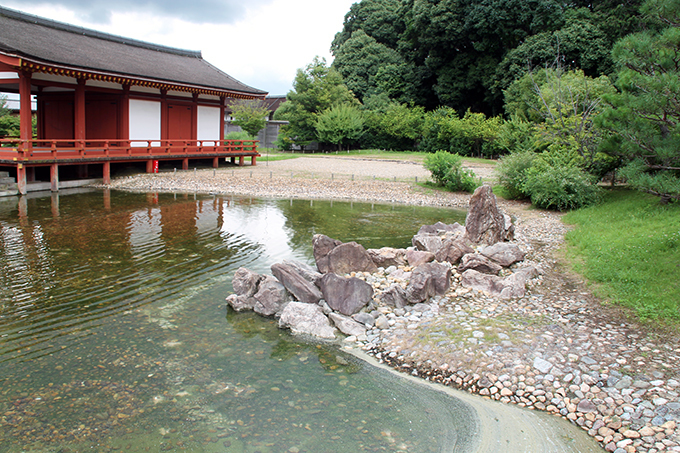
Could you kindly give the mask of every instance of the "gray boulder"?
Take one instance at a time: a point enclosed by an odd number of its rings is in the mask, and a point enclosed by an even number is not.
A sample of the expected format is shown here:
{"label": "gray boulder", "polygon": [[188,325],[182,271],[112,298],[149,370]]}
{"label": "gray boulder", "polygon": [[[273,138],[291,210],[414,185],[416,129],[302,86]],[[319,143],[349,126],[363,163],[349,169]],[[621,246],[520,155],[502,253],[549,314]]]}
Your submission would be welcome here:
{"label": "gray boulder", "polygon": [[226,300],[227,304],[233,308],[237,312],[249,310],[253,310],[256,303],[258,302],[252,296],[232,294],[227,297]]}
{"label": "gray boulder", "polygon": [[265,276],[260,282],[258,291],[253,297],[256,302],[252,308],[255,312],[265,316],[271,316],[280,313],[283,308],[291,299],[290,295],[283,285],[275,278],[271,276]]}
{"label": "gray boulder", "polygon": [[324,298],[329,306],[334,310],[348,316],[358,312],[372,300],[373,292],[372,286],[362,280],[355,277],[345,278],[333,273],[327,273],[320,279],[318,283]]}
{"label": "gray boulder", "polygon": [[296,273],[304,278],[311,283],[315,283],[323,276],[312,267],[302,262],[293,260],[284,260],[281,264],[287,265],[294,269]]}
{"label": "gray boulder", "polygon": [[360,323],[367,326],[373,326],[375,323],[375,318],[368,313],[362,312],[360,312],[353,315],[352,314],[352,319],[359,323]]}
{"label": "gray boulder", "polygon": [[447,264],[436,263],[428,263],[418,266],[412,273],[410,281],[405,291],[407,301],[411,304],[416,304],[424,301],[433,296],[445,294],[450,286],[451,270]]}
{"label": "gray boulder", "polygon": [[329,318],[336,327],[344,334],[350,336],[355,335],[353,336],[366,335],[366,327],[353,319],[343,315],[336,313],[329,314]]}
{"label": "gray boulder", "polygon": [[505,220],[498,208],[496,202],[496,198],[492,191],[491,187],[486,184],[476,189],[470,200],[468,213],[465,224],[466,232],[467,236],[472,243],[481,244],[492,245],[498,242],[505,240]]}
{"label": "gray boulder", "polygon": [[328,272],[339,274],[347,274],[353,272],[368,272],[372,273],[377,272],[377,267],[364,247],[355,242],[348,242],[339,245],[329,252],[326,257],[328,260]]}
{"label": "gray boulder", "polygon": [[389,287],[378,296],[381,302],[387,305],[392,306],[398,308],[402,308],[409,303],[408,302],[405,291],[399,284],[393,284]]}
{"label": "gray boulder", "polygon": [[232,282],[234,292],[238,295],[253,296],[257,291],[259,282],[263,278],[261,275],[242,267],[240,267],[235,273]]}
{"label": "gray boulder", "polygon": [[319,272],[324,273],[329,272],[327,256],[333,249],[342,243],[341,241],[333,239],[323,234],[317,234],[313,236],[312,242],[313,248],[313,253]]}
{"label": "gray boulder", "polygon": [[512,218],[509,215],[505,214],[503,215],[504,219],[505,236],[504,240],[509,241],[514,240],[515,226],[512,222]]}
{"label": "gray boulder", "polygon": [[318,287],[314,284],[310,282],[297,272],[296,268],[286,264],[278,263],[271,266],[272,273],[296,299],[304,303],[317,304],[323,297]]}
{"label": "gray boulder", "polygon": [[523,260],[526,254],[515,244],[499,242],[493,245],[481,249],[479,253],[502,266],[507,267],[515,263]]}
{"label": "gray boulder", "polygon": [[442,238],[435,234],[418,234],[412,237],[412,244],[417,250],[429,252],[436,254],[442,246]]}
{"label": "gray boulder", "polygon": [[385,247],[378,249],[368,249],[367,252],[376,266],[386,268],[393,266],[402,266],[406,264],[406,250],[402,249],[397,249],[389,247]]}
{"label": "gray boulder", "polygon": [[406,255],[406,259],[409,265],[409,266],[416,267],[422,264],[436,260],[435,259],[435,255],[431,252],[416,250],[407,250]]}
{"label": "gray boulder", "polygon": [[284,328],[290,328],[293,333],[309,335],[325,339],[334,339],[336,330],[330,323],[329,319],[323,314],[321,306],[299,302],[290,302],[284,308],[279,319],[279,327]]}
{"label": "gray boulder", "polygon": [[455,265],[463,256],[467,254],[474,253],[474,249],[468,244],[467,240],[461,237],[454,238],[446,239],[439,250],[435,255],[436,261],[443,262],[445,261]]}
{"label": "gray boulder", "polygon": [[477,290],[484,291],[495,297],[499,297],[505,299],[524,296],[526,292],[526,281],[538,275],[536,268],[530,266],[516,271],[511,275],[504,278],[498,276],[481,273],[471,269],[462,273],[461,283],[463,286],[470,287]]}
{"label": "gray boulder", "polygon": [[502,267],[481,254],[471,253],[472,254],[467,254],[462,257],[461,262],[458,268],[458,272],[462,273],[469,269],[472,269],[482,273],[494,275],[498,275],[502,269]]}

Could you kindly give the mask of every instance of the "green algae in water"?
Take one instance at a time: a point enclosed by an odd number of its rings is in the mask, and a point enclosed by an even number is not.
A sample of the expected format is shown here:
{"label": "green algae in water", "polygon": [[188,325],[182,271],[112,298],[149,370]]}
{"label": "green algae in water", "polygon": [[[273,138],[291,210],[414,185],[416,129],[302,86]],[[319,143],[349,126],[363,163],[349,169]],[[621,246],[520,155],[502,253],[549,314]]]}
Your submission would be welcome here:
{"label": "green algae in water", "polygon": [[405,247],[422,223],[462,221],[464,215],[447,210],[350,203],[295,200],[264,200],[140,194],[97,192],[59,197],[55,210],[54,197],[28,199],[21,217],[16,208],[3,206],[0,216],[0,265],[7,270],[0,280],[0,452],[161,451],[233,452],[446,451],[464,451],[474,444],[475,416],[465,404],[432,390],[419,388],[363,363],[331,345],[303,341],[278,328],[275,321],[250,314],[228,313],[223,300],[230,293],[232,273],[241,265],[263,272],[281,259],[298,259],[311,263],[311,236],[320,232],[344,241],[355,240],[369,247]]}

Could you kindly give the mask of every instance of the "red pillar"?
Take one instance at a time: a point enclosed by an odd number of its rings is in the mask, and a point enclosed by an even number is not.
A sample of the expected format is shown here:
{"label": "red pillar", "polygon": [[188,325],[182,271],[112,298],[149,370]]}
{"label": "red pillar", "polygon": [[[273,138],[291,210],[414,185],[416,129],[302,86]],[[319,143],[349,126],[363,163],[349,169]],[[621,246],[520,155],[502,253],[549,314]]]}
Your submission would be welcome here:
{"label": "red pillar", "polygon": [[[75,91],[74,108],[74,138],[78,141],[84,142],[86,138],[85,117],[85,79],[78,79],[78,83]],[[84,146],[83,142],[80,146]]]}
{"label": "red pillar", "polygon": [[[191,110],[192,108],[192,119],[191,140],[197,140],[198,130],[198,97],[199,97],[198,93],[193,93],[193,100]],[[198,143],[194,143],[195,145]]]}
{"label": "red pillar", "polygon": [[130,90],[130,85],[123,85],[123,94],[121,98],[119,114],[119,134],[118,138],[124,140],[129,140],[129,112]]}
{"label": "red pillar", "polygon": [[50,165],[50,173],[51,191],[56,193],[59,189],[58,163],[54,163]]}
{"label": "red pillar", "polygon": [[103,184],[108,185],[109,185],[111,181],[110,176],[110,162],[107,161],[103,163]]}
{"label": "red pillar", "polygon": [[244,164],[244,156],[239,156],[239,166],[243,166]]}
{"label": "red pillar", "polygon": [[153,173],[153,160],[147,160],[146,163],[146,173]]}
{"label": "red pillar", "polygon": [[256,165],[256,157],[254,154],[251,158],[251,165],[254,166]]}
{"label": "red pillar", "polygon": [[167,90],[161,90],[161,140],[168,140],[169,136],[169,122],[168,118],[169,116],[167,98]]}
{"label": "red pillar", "polygon": [[21,71],[19,75],[20,113],[20,140],[32,140],[32,123],[31,100],[31,74],[27,72]]}
{"label": "red pillar", "polygon": [[226,102],[226,98],[224,97],[220,97],[220,124],[219,129],[220,127],[219,133],[220,145],[222,145],[224,140],[225,134],[225,122]]}
{"label": "red pillar", "polygon": [[212,163],[213,168],[218,168],[219,166],[219,157],[214,157],[213,160],[213,165]]}
{"label": "red pillar", "polygon": [[187,158],[183,158],[182,161],[182,169],[184,170],[188,170],[189,168],[189,159]]}
{"label": "red pillar", "polygon": [[23,163],[19,163],[17,166],[17,176],[16,181],[18,190],[21,195],[25,195],[27,192],[26,169]]}

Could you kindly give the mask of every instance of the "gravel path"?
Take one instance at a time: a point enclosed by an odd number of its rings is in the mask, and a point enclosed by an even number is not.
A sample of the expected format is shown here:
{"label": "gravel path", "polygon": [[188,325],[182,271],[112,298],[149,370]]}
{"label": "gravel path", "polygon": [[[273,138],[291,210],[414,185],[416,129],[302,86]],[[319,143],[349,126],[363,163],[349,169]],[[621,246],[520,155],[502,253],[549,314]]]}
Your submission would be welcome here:
{"label": "gravel path", "polygon": [[[558,214],[529,209],[525,203],[499,201],[499,206],[516,219],[516,241],[527,254],[526,261],[537,266],[542,275],[531,284],[526,297],[502,301],[460,286],[457,274],[451,289],[444,297],[403,310],[380,307],[390,326],[370,329],[356,344],[380,361],[423,378],[480,394],[488,398],[548,412],[568,419],[588,432],[608,451],[618,453],[680,451],[680,437],[675,429],[680,417],[680,349],[676,338],[660,337],[627,320],[618,310],[600,304],[577,276],[570,275],[556,257],[563,244],[567,229]],[[469,195],[424,189],[414,183],[429,176],[419,163],[334,157],[304,157],[264,165],[135,176],[112,181],[111,188],[150,191],[203,192],[250,195],[259,197],[348,199],[468,208]],[[493,166],[478,164],[470,167],[487,181],[493,178]],[[365,275],[367,281],[389,277]]]}

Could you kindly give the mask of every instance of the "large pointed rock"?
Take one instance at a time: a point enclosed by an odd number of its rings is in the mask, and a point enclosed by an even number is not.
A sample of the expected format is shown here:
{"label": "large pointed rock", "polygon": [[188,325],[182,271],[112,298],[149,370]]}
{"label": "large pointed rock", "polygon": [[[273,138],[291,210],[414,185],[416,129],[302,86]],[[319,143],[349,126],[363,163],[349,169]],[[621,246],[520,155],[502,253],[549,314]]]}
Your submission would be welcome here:
{"label": "large pointed rock", "polygon": [[427,263],[419,266],[413,270],[410,281],[405,291],[407,301],[411,304],[416,304],[424,301],[433,296],[445,294],[450,286],[451,270],[447,264],[436,263]]}
{"label": "large pointed rock", "polygon": [[294,267],[280,263],[276,263],[270,267],[273,274],[290,293],[298,300],[305,303],[317,304],[323,297],[318,287],[314,284],[310,282],[297,272]]}
{"label": "large pointed rock", "polygon": [[480,254],[472,253],[471,254],[467,254],[462,257],[461,262],[458,268],[458,272],[462,273],[469,269],[472,269],[482,273],[494,275],[498,275],[502,269],[500,265],[492,261],[488,258]]}
{"label": "large pointed rock", "polygon": [[333,310],[349,316],[358,312],[371,301],[373,294],[373,289],[371,285],[362,280],[355,277],[345,278],[333,273],[327,273],[320,279],[318,284],[321,289],[324,298],[327,303]]}
{"label": "large pointed rock", "polygon": [[293,333],[309,335],[325,339],[334,339],[336,330],[330,323],[329,319],[324,314],[320,306],[316,305],[299,302],[290,302],[284,308],[279,319],[279,327],[284,328],[290,328]]}
{"label": "large pointed rock", "polygon": [[472,243],[481,244],[492,245],[505,239],[505,220],[502,213],[498,209],[496,202],[496,198],[492,191],[491,187],[486,184],[476,189],[470,200],[468,213],[465,224],[466,232],[467,236]]}
{"label": "large pointed rock", "polygon": [[526,254],[515,244],[511,243],[504,243],[500,242],[490,246],[480,249],[479,253],[502,266],[507,267],[515,263],[523,260]]}
{"label": "large pointed rock", "polygon": [[259,285],[258,290],[252,297],[257,301],[253,306],[253,310],[258,313],[265,316],[272,316],[281,312],[287,302],[291,301],[290,295],[283,285],[274,277],[267,275],[262,280]]}

